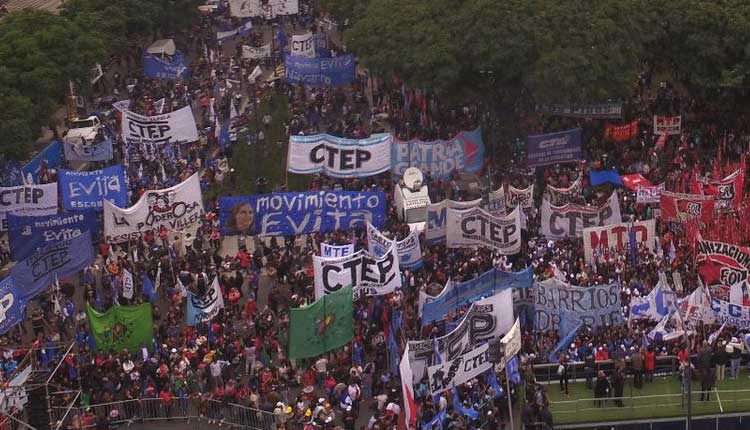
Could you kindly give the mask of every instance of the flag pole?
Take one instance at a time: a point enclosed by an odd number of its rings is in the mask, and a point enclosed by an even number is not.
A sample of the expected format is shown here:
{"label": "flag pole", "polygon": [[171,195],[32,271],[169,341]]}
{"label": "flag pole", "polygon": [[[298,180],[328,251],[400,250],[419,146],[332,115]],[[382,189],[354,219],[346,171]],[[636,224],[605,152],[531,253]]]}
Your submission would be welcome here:
{"label": "flag pole", "polygon": [[508,367],[506,362],[505,368],[507,399],[510,424],[511,429],[515,428],[514,425],[513,410],[512,405],[511,394],[510,381],[510,377],[508,373]]}

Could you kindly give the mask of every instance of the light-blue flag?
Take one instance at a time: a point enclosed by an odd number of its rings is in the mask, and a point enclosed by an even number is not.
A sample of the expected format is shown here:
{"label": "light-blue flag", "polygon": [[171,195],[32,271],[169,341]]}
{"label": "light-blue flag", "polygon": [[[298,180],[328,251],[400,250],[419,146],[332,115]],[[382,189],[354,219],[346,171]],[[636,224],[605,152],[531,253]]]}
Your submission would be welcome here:
{"label": "light-blue flag", "polygon": [[577,326],[573,330],[567,331],[567,333],[558,343],[555,348],[550,354],[549,358],[550,362],[557,362],[559,358],[557,354],[564,348],[572,342],[576,335],[578,331],[583,326],[583,322],[579,322]]}
{"label": "light-blue flag", "polygon": [[151,280],[144,271],[142,283],[143,282],[142,294],[146,297],[153,303],[156,299],[156,295],[153,284]]}

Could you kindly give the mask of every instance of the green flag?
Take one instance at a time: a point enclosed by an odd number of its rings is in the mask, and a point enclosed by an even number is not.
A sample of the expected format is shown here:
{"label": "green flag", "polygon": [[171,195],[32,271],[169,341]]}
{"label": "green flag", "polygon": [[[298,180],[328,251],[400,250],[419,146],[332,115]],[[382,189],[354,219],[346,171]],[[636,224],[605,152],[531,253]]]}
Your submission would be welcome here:
{"label": "green flag", "polygon": [[349,286],[324,296],[307,307],[290,310],[289,359],[296,359],[316,356],[344,345],[352,339],[354,334],[353,319],[353,306],[352,287]]}
{"label": "green flag", "polygon": [[103,313],[98,312],[87,303],[87,312],[92,334],[98,350],[109,351],[107,350],[121,351],[126,348],[132,352],[143,346],[150,348],[152,344],[153,330],[152,309],[151,302],[135,306],[115,306]]}

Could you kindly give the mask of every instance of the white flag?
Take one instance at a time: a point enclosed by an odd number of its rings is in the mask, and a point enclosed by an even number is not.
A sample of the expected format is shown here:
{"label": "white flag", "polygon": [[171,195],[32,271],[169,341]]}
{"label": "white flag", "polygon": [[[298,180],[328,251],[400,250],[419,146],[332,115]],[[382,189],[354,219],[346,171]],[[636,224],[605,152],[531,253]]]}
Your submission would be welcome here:
{"label": "white flag", "polygon": [[154,289],[154,293],[157,293],[160,285],[161,273],[162,271],[161,266],[161,262],[158,263],[158,268],[155,279],[153,285]]}
{"label": "white flag", "polygon": [[131,299],[133,298],[134,290],[134,282],[132,274],[126,269],[123,269],[123,282],[122,280],[123,293],[122,295],[126,298]]}
{"label": "white flag", "polygon": [[262,70],[258,64],[248,78],[249,82],[254,83],[256,79],[260,77],[262,74]]}

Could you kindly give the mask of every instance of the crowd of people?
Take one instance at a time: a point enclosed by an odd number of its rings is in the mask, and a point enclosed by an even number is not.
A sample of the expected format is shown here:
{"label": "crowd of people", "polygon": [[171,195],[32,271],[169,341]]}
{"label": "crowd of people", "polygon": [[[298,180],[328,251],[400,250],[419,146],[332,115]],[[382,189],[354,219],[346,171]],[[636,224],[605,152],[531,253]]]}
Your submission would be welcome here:
{"label": "crowd of people", "polygon": [[[497,147],[480,176],[488,178],[488,187],[535,185],[535,205],[527,210],[521,253],[509,257],[486,249],[454,249],[423,243],[423,268],[402,273],[403,288],[386,296],[367,297],[354,303],[355,337],[348,345],[315,358],[295,361],[288,360],[289,310],[314,301],[312,257],[323,243],[367,249],[365,228],[284,238],[224,238],[220,232],[217,198],[208,201],[199,227],[188,232],[153,231],[127,244],[97,243],[97,261],[60,290],[67,294],[46,293],[29,306],[27,322],[3,336],[2,376],[10,379],[31,342],[43,347],[36,350],[42,366],[50,366],[65,352],[54,346],[64,341],[75,341],[75,353],[67,354],[55,378],[61,386],[81,387],[80,410],[69,425],[78,429],[112,420],[181,416],[190,407],[219,425],[236,413],[229,403],[269,412],[277,429],[301,428],[394,429],[404,417],[400,376],[390,367],[384,332],[394,317],[402,321],[398,341],[432,338],[445,332],[445,324],[419,324],[419,291],[437,294],[447,281],[468,281],[495,267],[508,272],[533,267],[535,281],[556,278],[580,287],[619,282],[623,316],[627,320],[631,298],[649,295],[663,273],[680,275],[684,289],[675,293],[686,298],[700,282],[693,266],[694,250],[683,227],[657,220],[659,247],[639,246],[635,260],[627,250],[604,250],[593,264],[585,264],[581,239],[546,240],[541,232],[537,206],[547,185],[565,189],[580,180],[581,190],[570,202],[598,206],[616,189],[613,185],[590,186],[589,170],[616,167],[620,173],[640,173],[654,184],[665,183],[667,189],[682,191],[685,172],[709,173],[714,165],[718,143],[724,140],[724,162],[739,163],[749,136],[739,131],[723,136],[717,126],[684,124],[682,134],[660,143],[651,131],[653,114],[691,114],[692,105],[676,102],[675,91],[667,82],[653,89],[640,78],[628,107],[642,123],[630,144],[614,144],[603,137],[599,122],[539,115],[527,134],[583,127],[585,161],[536,169],[525,168],[523,149],[514,142],[485,142]],[[130,145],[118,138],[114,160],[101,165],[124,164],[127,168],[131,204],[146,191],[174,186],[199,171],[204,195],[227,179],[236,180],[228,166],[238,144],[235,131],[246,126],[254,130],[250,140],[263,149],[263,126],[251,126],[256,98],[287,97],[289,113],[285,127],[290,135],[323,133],[357,139],[388,130],[398,139],[442,140],[484,124],[477,105],[448,106],[429,93],[407,88],[403,82],[386,82],[363,71],[352,85],[341,88],[308,88],[275,80],[248,78],[258,64],[271,71],[280,63],[279,30],[327,32],[328,26],[315,19],[322,13],[302,0],[303,14],[258,22],[250,34],[219,43],[214,38],[214,29],[229,18],[228,9],[203,18],[197,35],[174,35],[192,59],[191,79],[172,81],[143,78],[137,68],[138,58],[123,58],[124,71],[103,77],[100,91],[132,100],[129,109],[146,115],[155,114],[155,100],[165,99],[165,112],[190,105],[203,132],[199,141],[167,146]],[[738,378],[744,347],[739,330],[727,326],[709,345],[707,336],[716,329],[707,324],[672,340],[645,339],[659,322],[641,319],[618,326],[582,329],[556,357],[561,393],[568,396],[572,362],[582,362],[586,384],[597,404],[623,406],[623,389],[629,379],[638,388],[653,381],[659,357],[678,356],[682,374],[694,367],[707,398],[716,378]],[[415,387],[415,401],[420,404],[418,424],[423,429],[509,428],[508,395],[521,409],[522,423],[542,429],[554,426],[547,392],[556,386],[537,383],[533,366],[546,363],[563,336],[556,330],[538,331],[530,324],[524,325],[520,358],[522,383],[504,391],[506,372],[478,378],[438,397],[431,396],[424,378]],[[161,278],[153,308],[154,342],[137,351],[100,351],[95,348],[85,314],[85,302],[101,312],[113,306],[145,302],[138,280],[133,300],[123,297],[123,270]],[[384,232],[396,240],[407,237],[409,226],[399,221],[393,204],[394,182],[390,174],[345,180],[313,175],[309,190],[333,189],[383,192],[389,197]],[[185,296],[179,285],[199,296],[206,292],[212,278],[218,277],[226,306],[215,319],[192,327],[185,324]],[[637,204],[634,191],[617,188],[623,221],[653,220],[658,204]],[[428,178],[432,201],[467,199],[456,179]],[[259,46],[273,42],[273,58],[261,60],[243,59],[241,45]],[[123,400],[124,409],[97,418],[90,406]],[[231,142],[220,142],[214,127],[232,118]],[[333,56],[343,51],[332,32],[328,37]],[[113,110],[107,124],[118,135],[117,113]],[[56,182],[53,170],[42,180]],[[72,396],[56,397],[61,406]],[[260,118],[264,126],[278,119]],[[600,371],[601,362],[614,364]]]}

